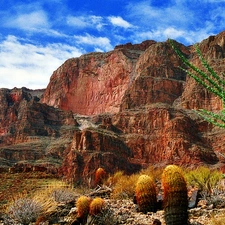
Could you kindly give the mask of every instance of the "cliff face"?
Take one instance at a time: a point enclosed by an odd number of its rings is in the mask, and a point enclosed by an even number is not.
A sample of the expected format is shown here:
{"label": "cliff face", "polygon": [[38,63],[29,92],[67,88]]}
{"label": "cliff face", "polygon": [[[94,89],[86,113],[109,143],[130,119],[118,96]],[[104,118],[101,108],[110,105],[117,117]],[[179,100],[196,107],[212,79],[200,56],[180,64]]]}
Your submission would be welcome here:
{"label": "cliff face", "polygon": [[67,60],[63,65],[54,72],[42,99],[43,103],[66,110],[72,110],[73,112],[85,115],[93,115],[106,112],[115,113],[119,111],[120,106],[124,93],[132,82],[136,75],[134,68],[139,57],[147,47],[155,43],[152,41],[147,41],[139,45],[131,45],[119,46],[113,51],[106,53],[92,53],[76,58]]}
{"label": "cliff face", "polygon": [[[209,93],[203,88],[195,83],[195,81],[189,77],[187,77],[186,87],[182,95],[182,107],[190,109],[198,109],[202,108],[210,110],[220,110],[222,107],[221,101],[216,97],[210,93]],[[203,56],[214,70],[220,75],[224,74],[225,68],[225,31],[215,36],[211,36],[199,43],[199,48]],[[191,53],[190,57],[190,61],[199,68],[204,70],[202,66],[200,61],[195,52],[195,48],[192,46],[190,49]]]}
{"label": "cliff face", "polygon": [[[57,167],[59,174],[75,181],[84,181],[92,185],[94,171],[99,167],[104,167],[107,172],[111,173],[121,169],[129,173],[133,172],[150,165],[163,166],[169,163],[174,163],[187,166],[195,166],[206,163],[218,167],[223,166],[224,160],[219,153],[224,153],[224,131],[213,127],[199,117],[193,109],[205,108],[211,110],[219,110],[222,106],[220,100],[207,92],[178,68],[183,65],[172,49],[168,42],[159,43],[152,41],[146,41],[136,45],[129,44],[117,46],[113,51],[106,53],[90,53],[77,58],[69,59],[54,72],[46,89],[42,92],[25,89],[1,90],[0,97],[2,103],[0,107],[0,155],[2,162],[5,166],[11,166],[15,163],[24,163],[23,159],[31,164],[44,164],[47,168],[51,165]],[[215,36],[202,41],[199,45],[204,56],[218,74],[225,71],[224,65],[225,45],[225,31]],[[197,66],[202,67],[193,46],[187,47],[177,43],[182,52]]]}

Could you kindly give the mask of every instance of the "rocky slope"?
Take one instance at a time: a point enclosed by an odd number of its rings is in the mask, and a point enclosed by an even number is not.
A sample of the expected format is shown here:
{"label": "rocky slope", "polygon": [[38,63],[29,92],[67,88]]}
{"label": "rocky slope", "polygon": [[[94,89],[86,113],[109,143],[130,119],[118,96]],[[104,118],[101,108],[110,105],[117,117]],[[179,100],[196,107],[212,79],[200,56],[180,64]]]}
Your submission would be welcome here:
{"label": "rocky slope", "polygon": [[[0,94],[1,105],[0,110],[0,162],[2,168],[12,167],[11,171],[20,165],[20,171],[28,167],[32,169],[36,164],[52,171],[57,167],[57,173],[77,182],[85,181],[91,186],[93,182],[94,171],[99,167],[103,167],[110,173],[121,170],[131,173],[149,165],[162,166],[171,163],[187,166],[196,166],[200,164],[207,164],[223,169],[224,159],[220,153],[224,154],[224,131],[213,127],[201,119],[193,109],[205,108],[212,110],[220,110],[222,106],[220,100],[207,92],[186,75],[179,67],[183,64],[176,55],[168,42],[146,41],[140,44],[129,44],[117,46],[113,51],[105,53],[90,53],[77,58],[69,59],[54,72],[51,78],[46,90],[12,89],[1,89]],[[225,31],[216,36],[212,36],[198,44],[204,56],[219,75],[225,71]],[[176,43],[193,64],[201,67],[193,46],[186,46]]]}

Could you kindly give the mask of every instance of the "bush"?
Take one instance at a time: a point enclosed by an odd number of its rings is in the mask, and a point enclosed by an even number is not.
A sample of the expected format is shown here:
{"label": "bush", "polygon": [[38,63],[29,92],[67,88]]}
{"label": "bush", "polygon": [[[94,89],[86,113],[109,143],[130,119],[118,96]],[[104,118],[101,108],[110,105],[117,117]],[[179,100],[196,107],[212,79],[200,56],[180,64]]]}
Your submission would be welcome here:
{"label": "bush", "polygon": [[22,198],[14,201],[11,206],[10,205],[7,213],[6,223],[7,224],[20,224],[27,225],[32,222],[35,222],[42,212],[42,208],[41,204],[37,202],[32,199],[26,198]]}
{"label": "bush", "polygon": [[98,214],[94,216],[88,218],[88,225],[117,225],[118,223],[118,221],[115,215],[114,214],[114,213],[108,206],[106,207]]}
{"label": "bush", "polygon": [[153,177],[153,178],[156,182],[160,182],[161,181],[161,177],[163,172],[163,168],[154,168],[153,166],[149,166],[149,167],[140,171],[140,174],[143,174],[148,175],[152,177]]}
{"label": "bush", "polygon": [[59,203],[66,203],[70,202],[74,200],[75,196],[74,192],[70,189],[66,188],[59,188],[52,191],[52,196],[55,201]]}
{"label": "bush", "polygon": [[196,169],[188,172],[187,172],[185,176],[187,181],[189,185],[196,186],[198,187],[201,192],[201,193],[203,196],[204,197],[211,196],[212,191],[213,187],[214,189],[218,183],[222,178],[222,173],[216,170],[211,171],[209,168],[205,167],[200,167]]}
{"label": "bush", "polygon": [[114,186],[121,178],[122,177],[124,176],[124,172],[122,171],[117,171],[117,172],[110,176],[105,183],[106,185],[110,186]]}
{"label": "bush", "polygon": [[135,189],[136,183],[138,179],[139,175],[138,174],[134,174],[129,176],[125,175],[121,175],[118,179],[117,181],[112,188],[113,190],[112,194],[112,198],[118,199],[133,198],[134,196]]}

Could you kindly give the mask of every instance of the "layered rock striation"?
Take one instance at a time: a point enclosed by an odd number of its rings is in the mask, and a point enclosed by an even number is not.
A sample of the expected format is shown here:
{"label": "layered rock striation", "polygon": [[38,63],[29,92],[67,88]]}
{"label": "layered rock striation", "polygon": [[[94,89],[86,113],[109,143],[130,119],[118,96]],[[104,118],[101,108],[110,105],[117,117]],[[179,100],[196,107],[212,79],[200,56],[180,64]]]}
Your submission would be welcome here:
{"label": "layered rock striation", "polygon": [[[131,173],[151,165],[162,166],[172,163],[190,167],[205,164],[223,168],[224,160],[224,131],[205,122],[193,109],[203,108],[216,111],[222,109],[221,101],[201,87],[180,69],[184,65],[174,52],[168,42],[146,41],[140,44],[129,44],[116,46],[114,50],[106,53],[92,53],[83,55],[78,58],[69,59],[55,71],[52,76],[46,90],[12,89],[1,89],[0,98],[2,103],[0,107],[0,154],[2,165],[10,167],[15,163],[30,163],[57,166],[60,175],[77,182],[85,182],[92,186],[95,169],[102,166],[109,173],[121,170]],[[212,36],[198,44],[203,55],[219,75],[225,71],[224,63],[225,49],[225,31],[216,36]],[[201,68],[202,66],[196,54],[193,46],[187,46],[177,43],[177,45],[193,64]]]}

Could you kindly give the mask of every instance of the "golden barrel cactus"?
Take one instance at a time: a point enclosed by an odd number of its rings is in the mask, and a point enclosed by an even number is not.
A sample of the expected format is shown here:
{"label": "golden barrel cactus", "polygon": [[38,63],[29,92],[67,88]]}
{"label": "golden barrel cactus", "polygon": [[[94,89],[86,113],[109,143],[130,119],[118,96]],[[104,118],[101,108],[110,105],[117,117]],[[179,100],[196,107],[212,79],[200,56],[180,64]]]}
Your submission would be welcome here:
{"label": "golden barrel cactus", "polygon": [[140,211],[144,213],[151,212],[156,212],[157,210],[157,206],[156,187],[153,178],[147,175],[141,175],[138,179],[135,190],[135,194],[137,203]]}
{"label": "golden barrel cactus", "polygon": [[89,214],[92,216],[94,216],[102,212],[104,208],[105,204],[105,202],[102,198],[98,197],[94,198],[90,205]]}
{"label": "golden barrel cactus", "polygon": [[95,185],[102,185],[104,180],[105,178],[106,180],[106,173],[104,169],[100,167],[100,168],[97,169],[95,173]]}
{"label": "golden barrel cactus", "polygon": [[81,196],[77,199],[76,203],[77,211],[77,217],[79,218],[83,218],[83,219],[87,218],[89,212],[90,204],[92,200],[90,197],[85,196]]}
{"label": "golden barrel cactus", "polygon": [[188,223],[188,202],[187,185],[181,169],[178,166],[174,165],[168,165],[164,170],[162,176],[162,184],[164,192],[163,208],[164,208],[165,213],[164,213],[166,225],[187,225]]}

